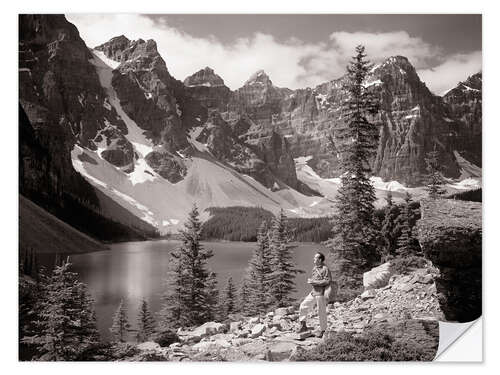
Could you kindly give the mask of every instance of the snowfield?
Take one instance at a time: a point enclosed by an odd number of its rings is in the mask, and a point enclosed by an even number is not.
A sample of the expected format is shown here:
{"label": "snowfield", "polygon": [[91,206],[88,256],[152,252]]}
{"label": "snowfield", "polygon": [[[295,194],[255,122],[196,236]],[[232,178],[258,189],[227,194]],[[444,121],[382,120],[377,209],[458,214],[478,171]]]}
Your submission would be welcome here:
{"label": "snowfield", "polygon": [[[340,177],[332,178],[321,178],[307,163],[313,156],[303,156],[294,159],[296,168],[297,178],[302,182],[325,197],[330,200],[334,200],[341,183]],[[425,197],[427,193],[424,187],[407,187],[397,181],[383,181],[381,177],[371,176],[370,180],[375,189],[376,198],[375,207],[382,207],[386,205],[385,199],[387,191],[391,191],[395,202],[402,202],[406,192],[409,192],[414,199],[419,199]],[[476,189],[481,187],[481,168],[470,163],[455,152],[456,157],[463,169],[461,178],[457,181],[451,181],[445,187],[448,193],[452,193],[460,191]],[[468,177],[473,174],[474,178]]]}

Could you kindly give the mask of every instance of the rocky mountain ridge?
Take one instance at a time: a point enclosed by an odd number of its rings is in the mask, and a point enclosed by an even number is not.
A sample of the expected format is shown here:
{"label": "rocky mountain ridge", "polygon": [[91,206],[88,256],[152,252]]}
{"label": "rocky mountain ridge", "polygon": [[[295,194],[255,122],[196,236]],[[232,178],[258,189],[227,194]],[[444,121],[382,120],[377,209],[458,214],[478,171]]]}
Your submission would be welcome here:
{"label": "rocky mountain ridge", "polygon": [[[49,152],[62,161],[52,175],[75,175],[73,167],[97,189],[139,217],[159,228],[183,220],[188,205],[200,200],[207,205],[267,205],[273,212],[283,206],[292,215],[320,215],[331,211],[331,205],[314,186],[298,178],[297,160],[303,158],[318,178],[337,178],[339,174],[337,156],[330,149],[332,133],[341,120],[339,104],[345,95],[342,88],[343,77],[313,88],[294,90],[276,87],[264,71],[257,71],[239,90],[231,91],[211,68],[206,67],[181,82],[172,77],[153,40],[130,40],[122,35],[90,50],[81,39],[76,28],[61,16],[20,16],[20,103],[39,136],[53,143]],[[385,179],[394,179],[409,185],[421,183],[424,170],[423,156],[437,146],[442,152],[442,161],[447,177],[466,177],[481,170],[471,163],[467,168],[461,167],[477,150],[465,142],[467,129],[478,131],[477,117],[458,116],[460,104],[454,104],[455,113],[444,100],[431,94],[405,57],[391,57],[373,70],[365,86],[381,98],[382,111],[375,121],[381,124],[379,149],[372,163],[375,174]],[[161,196],[184,201],[157,205],[147,192],[154,191]],[[83,184],[68,182],[61,190],[72,191],[79,197]],[[210,170],[219,177],[216,183],[207,176],[194,174]],[[207,164],[211,168],[197,169],[200,164]],[[43,136],[50,129],[56,136]],[[87,195],[94,196],[89,186]]]}

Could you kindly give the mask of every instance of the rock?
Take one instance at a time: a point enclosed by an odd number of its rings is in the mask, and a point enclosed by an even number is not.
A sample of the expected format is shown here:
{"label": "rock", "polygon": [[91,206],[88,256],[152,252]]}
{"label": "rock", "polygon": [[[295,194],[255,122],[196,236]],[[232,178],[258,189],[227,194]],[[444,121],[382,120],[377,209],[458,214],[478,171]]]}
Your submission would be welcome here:
{"label": "rock", "polygon": [[447,320],[462,322],[468,322],[477,319],[482,314],[482,207],[481,203],[444,199],[432,201],[426,200],[421,202],[422,219],[417,223],[418,239],[425,255],[440,271],[435,281],[440,306]]}
{"label": "rock", "polygon": [[175,183],[181,181],[187,173],[187,169],[183,162],[178,158],[169,153],[165,152],[161,152],[153,151],[148,154],[145,159],[148,165],[156,172],[161,176],[166,179],[172,183]]}
{"label": "rock", "polygon": [[214,342],[218,347],[227,348],[231,347],[231,343],[224,339],[216,339]]}
{"label": "rock", "polygon": [[237,322],[231,322],[229,328],[229,332],[235,332],[239,330],[241,326],[241,322],[239,321]]}
{"label": "rock", "polygon": [[264,356],[267,352],[267,346],[264,342],[255,340],[252,341],[252,342],[242,345],[239,347],[241,351],[250,356],[253,357],[264,354]]}
{"label": "rock", "polygon": [[398,283],[400,284],[395,284],[393,287],[394,289],[399,290],[404,292],[408,292],[414,289],[416,287],[412,284],[408,283]]}
{"label": "rock", "polygon": [[428,274],[419,278],[418,282],[424,284],[429,284],[434,282],[434,277],[430,274]]}
{"label": "rock", "polygon": [[260,322],[260,318],[258,317],[253,317],[249,319],[248,322],[248,323],[252,324],[256,324]]}
{"label": "rock", "polygon": [[373,316],[373,318],[374,320],[379,321],[386,321],[387,319],[387,314],[382,313],[378,313]]}
{"label": "rock", "polygon": [[[464,123],[464,138],[458,145],[460,155],[466,154],[469,161],[479,167],[482,165],[481,159],[477,153],[477,149],[481,149],[482,139],[482,73],[477,73],[467,78],[466,82],[461,82],[454,88],[450,90],[443,96],[443,100],[448,106],[452,118],[456,118]],[[479,170],[474,170],[468,169],[469,174],[480,174]]]}
{"label": "rock", "polygon": [[231,343],[236,346],[240,346],[245,344],[252,343],[253,341],[252,339],[246,338],[236,338],[232,340]]}
{"label": "rock", "polygon": [[274,317],[280,317],[285,316],[289,314],[289,308],[283,307],[284,308],[279,308],[274,311]]}
{"label": "rock", "polygon": [[236,333],[237,338],[244,338],[248,337],[248,336],[250,333],[250,331],[249,331],[245,330],[247,331],[241,331]]}
{"label": "rock", "polygon": [[297,340],[303,340],[313,335],[311,331],[304,331],[306,332],[296,333],[291,337],[293,337]]}
{"label": "rock", "polygon": [[252,328],[251,335],[250,333],[251,338],[255,338],[259,336],[266,330],[266,326],[264,324],[260,323],[258,324],[257,324]]}
{"label": "rock", "polygon": [[373,298],[377,295],[377,293],[374,289],[370,289],[365,291],[359,296],[364,300],[365,300]]}
{"label": "rock", "polygon": [[380,265],[363,274],[363,285],[365,290],[376,289],[386,286],[388,283],[390,278],[393,274],[390,262],[385,263]]}
{"label": "rock", "polygon": [[207,341],[202,341],[192,346],[193,349],[195,350],[202,351],[207,352],[205,351],[210,351],[215,349],[217,345],[215,342]]}
{"label": "rock", "polygon": [[282,361],[288,359],[297,346],[298,345],[290,342],[280,342],[273,345],[269,348],[269,352],[268,359],[271,361]]}
{"label": "rock", "polygon": [[162,349],[160,345],[154,342],[144,342],[137,345],[137,349],[144,351],[151,350],[157,351],[161,351]]}
{"label": "rock", "polygon": [[273,327],[267,332],[271,335],[272,335],[279,332],[279,327],[275,326]]}
{"label": "rock", "polygon": [[216,322],[207,322],[197,328],[191,332],[187,334],[193,337],[200,337],[200,338],[204,337],[218,333],[222,333],[227,327],[225,324]]}

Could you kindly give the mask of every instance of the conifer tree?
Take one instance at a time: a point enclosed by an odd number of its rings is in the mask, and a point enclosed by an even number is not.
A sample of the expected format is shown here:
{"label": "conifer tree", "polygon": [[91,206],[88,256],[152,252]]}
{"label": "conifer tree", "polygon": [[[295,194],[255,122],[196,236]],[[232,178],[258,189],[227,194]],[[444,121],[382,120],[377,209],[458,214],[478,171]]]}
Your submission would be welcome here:
{"label": "conifer tree", "polygon": [[223,313],[223,306],[219,298],[219,291],[217,287],[218,284],[215,272],[210,272],[206,283],[206,287],[205,291],[206,295],[206,314],[203,320],[208,321],[218,320],[222,317]]}
{"label": "conifer tree", "polygon": [[395,256],[397,245],[398,234],[396,228],[396,221],[400,213],[399,208],[393,201],[391,191],[388,191],[386,196],[387,205],[384,211],[384,217],[381,228],[382,246],[381,254],[385,261]]}
{"label": "conifer tree", "polygon": [[249,294],[248,285],[249,283],[247,278],[248,272],[246,270],[245,275],[242,279],[238,294],[238,302],[237,311],[243,314],[251,314],[250,312],[251,308],[249,302]]}
{"label": "conifer tree", "polygon": [[171,252],[166,281],[165,284],[165,292],[162,297],[163,303],[162,307],[158,315],[158,331],[161,332],[174,329],[181,326],[189,325],[190,321],[186,309],[188,305],[189,291],[187,280],[186,263],[182,256],[181,250],[177,249]]}
{"label": "conifer tree", "polygon": [[362,273],[377,260],[376,243],[378,235],[373,221],[375,196],[374,188],[369,179],[371,172],[369,160],[376,150],[378,142],[378,126],[371,120],[377,113],[379,109],[379,104],[372,93],[364,84],[372,65],[366,59],[365,48],[357,45],[355,55],[347,68],[347,74],[344,87],[347,96],[342,105],[342,124],[334,130],[334,147],[340,162],[341,174],[341,182],[336,199],[335,212],[332,219],[333,229],[333,236],[327,243],[332,255],[335,273],[339,276],[340,287],[346,289],[357,289],[361,287]]}
{"label": "conifer tree", "polygon": [[274,308],[282,307],[286,307],[293,303],[294,299],[290,295],[296,291],[295,282],[295,278],[298,273],[303,273],[304,271],[297,269],[292,256],[292,247],[290,244],[290,236],[288,235],[286,218],[282,209],[276,218],[272,221],[270,242],[271,260],[270,294],[271,294],[270,306]]}
{"label": "conifer tree", "polygon": [[439,151],[435,150],[434,151],[428,152],[425,159],[427,172],[427,184],[426,188],[428,195],[430,199],[436,199],[445,194],[446,191],[443,186],[445,182],[444,178],[441,172],[441,167],[439,163]]}
{"label": "conifer tree", "polygon": [[224,316],[226,317],[230,314],[236,312],[237,305],[236,296],[236,289],[234,285],[232,277],[228,277],[226,285],[224,292],[223,307],[224,305]]}
{"label": "conifer tree", "polygon": [[121,300],[119,305],[115,313],[110,331],[115,342],[125,342],[127,338],[128,333],[131,327],[128,321],[127,310],[124,304],[124,300]]}
{"label": "conifer tree", "polygon": [[411,195],[406,191],[405,203],[402,209],[397,223],[399,226],[400,235],[397,241],[397,247],[396,254],[402,257],[407,257],[413,255],[419,255],[421,251],[419,244],[417,240],[414,235],[413,230],[416,220],[414,211],[411,205],[412,204]]}
{"label": "conifer tree", "polygon": [[271,302],[271,291],[273,256],[270,246],[269,235],[266,222],[264,220],[258,229],[256,246],[253,251],[252,257],[249,261],[246,278],[248,281],[247,288],[249,308],[248,313],[253,314],[262,313],[266,312]]}
{"label": "conifer tree", "polygon": [[204,248],[201,243],[201,234],[202,226],[196,205],[194,205],[184,226],[185,228],[181,232],[182,245],[171,253],[172,260],[167,279],[167,289],[164,295],[164,304],[160,314],[160,329],[191,325],[198,325],[203,323],[214,316],[214,288],[215,276],[210,273],[207,266],[208,259],[213,256],[212,251]]}
{"label": "conifer tree", "polygon": [[59,361],[82,360],[87,352],[99,345],[99,336],[96,324],[96,318],[93,306],[93,301],[88,293],[86,285],[78,280],[77,274],[70,271],[69,259],[55,268],[50,276],[43,280],[41,287],[41,297],[38,302],[38,318],[36,332],[33,336],[23,338],[22,342],[34,344],[37,349],[36,359],[47,361]]}
{"label": "conifer tree", "polygon": [[142,342],[147,341],[151,337],[154,332],[155,326],[155,321],[151,312],[147,302],[144,298],[141,302],[139,309],[138,323],[137,340],[138,342]]}

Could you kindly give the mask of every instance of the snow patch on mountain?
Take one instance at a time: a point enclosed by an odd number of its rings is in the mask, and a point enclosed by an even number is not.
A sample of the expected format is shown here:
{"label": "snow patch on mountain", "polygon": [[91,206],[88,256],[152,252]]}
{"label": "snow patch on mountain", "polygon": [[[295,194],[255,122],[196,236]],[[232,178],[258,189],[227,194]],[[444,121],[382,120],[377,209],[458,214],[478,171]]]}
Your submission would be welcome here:
{"label": "snow patch on mountain", "polygon": [[134,146],[135,151],[142,157],[144,157],[153,150],[153,144],[144,134],[144,130],[139,127],[124,111],[121,106],[120,102],[114,89],[111,82],[113,74],[112,72],[114,68],[118,66],[115,61],[106,57],[103,52],[93,50],[91,51],[94,57],[89,61],[95,66],[101,85],[105,90],[108,101],[112,107],[114,107],[120,117],[126,124],[128,132],[125,136],[130,143]]}
{"label": "snow patch on mountain", "polygon": [[474,164],[470,162],[463,157],[462,157],[458,151],[454,150],[453,153],[460,168],[461,176],[460,174],[460,179],[466,179],[470,177],[481,177],[482,175],[482,169]]}
{"label": "snow patch on mountain", "polygon": [[92,54],[102,61],[105,65],[109,67],[113,70],[117,68],[120,64],[120,62],[114,60],[107,57],[103,51],[93,50],[92,49]]}
{"label": "snow patch on mountain", "polygon": [[204,129],[203,125],[198,127],[194,127],[189,133],[189,140],[188,138],[189,143],[195,147],[198,151],[203,152],[209,152],[207,145],[200,142],[196,140],[201,133]]}
{"label": "snow patch on mountain", "polygon": [[367,82],[366,81],[363,85],[365,88],[376,85],[379,85],[383,83],[380,79],[378,79],[373,81]]}

